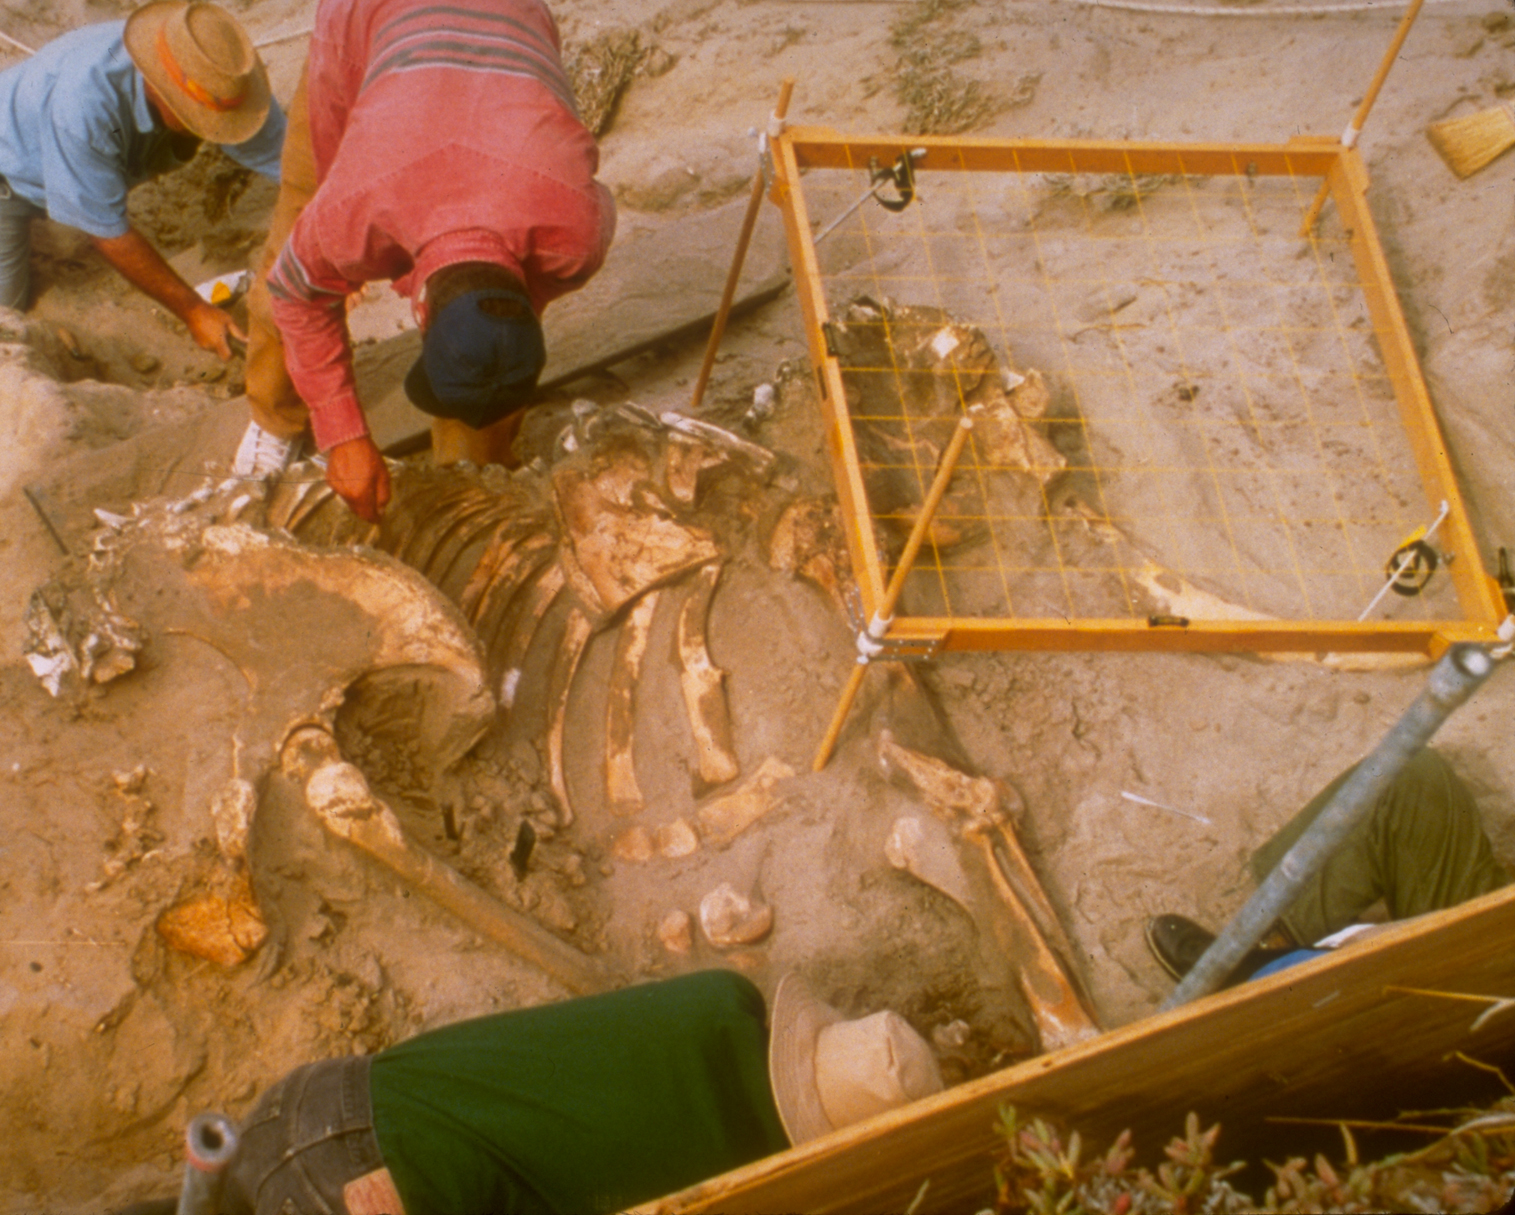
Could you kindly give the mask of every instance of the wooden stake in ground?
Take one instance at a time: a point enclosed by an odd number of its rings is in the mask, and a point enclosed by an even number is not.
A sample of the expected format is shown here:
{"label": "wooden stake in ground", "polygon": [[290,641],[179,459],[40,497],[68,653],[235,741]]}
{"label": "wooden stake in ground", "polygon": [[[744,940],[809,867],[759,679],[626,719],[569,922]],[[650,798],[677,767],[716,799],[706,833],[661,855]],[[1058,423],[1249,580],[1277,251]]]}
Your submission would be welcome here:
{"label": "wooden stake in ground", "polygon": [[[761,162],[753,179],[748,209],[745,215],[733,260],[709,338],[703,361],[692,396],[689,413],[697,413],[712,371],[715,358],[731,308],[761,203],[765,184],[765,177]],[[770,122],[769,139],[773,138],[781,131],[794,85],[794,79],[790,77],[782,80],[780,94]]]}
{"label": "wooden stake in ground", "polygon": [[1508,105],[1501,105],[1491,109],[1434,124],[1427,128],[1427,136],[1448,167],[1460,178],[1466,178],[1484,167],[1515,145],[1515,109]]}
{"label": "wooden stake in ground", "polygon": [[921,508],[882,601],[863,634],[859,636],[859,654],[827,732],[813,761],[812,770],[818,772],[825,767],[834,748],[851,705],[861,685],[871,658],[869,645],[875,649],[892,621],[893,612],[940,502],[949,484],[973,423],[971,416],[964,416],[960,421],[944,454],[939,469]]}
{"label": "wooden stake in ground", "polygon": [[[1388,51],[1353,118],[1344,131],[1340,142],[1343,147],[1350,148],[1354,146],[1370,110],[1425,0],[1412,0],[1409,8],[1397,29]],[[1322,181],[1320,188],[1307,213],[1299,233],[1301,238],[1309,236],[1329,195],[1329,176]]]}

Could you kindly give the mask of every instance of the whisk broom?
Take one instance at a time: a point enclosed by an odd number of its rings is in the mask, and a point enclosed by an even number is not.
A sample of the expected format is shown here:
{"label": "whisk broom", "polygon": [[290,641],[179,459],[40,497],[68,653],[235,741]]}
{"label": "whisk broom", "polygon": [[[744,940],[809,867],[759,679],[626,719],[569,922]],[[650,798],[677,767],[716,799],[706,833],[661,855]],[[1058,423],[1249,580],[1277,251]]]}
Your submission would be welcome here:
{"label": "whisk broom", "polygon": [[1508,104],[1434,124],[1427,128],[1427,137],[1450,169],[1460,178],[1465,178],[1483,168],[1515,144],[1515,113]]}

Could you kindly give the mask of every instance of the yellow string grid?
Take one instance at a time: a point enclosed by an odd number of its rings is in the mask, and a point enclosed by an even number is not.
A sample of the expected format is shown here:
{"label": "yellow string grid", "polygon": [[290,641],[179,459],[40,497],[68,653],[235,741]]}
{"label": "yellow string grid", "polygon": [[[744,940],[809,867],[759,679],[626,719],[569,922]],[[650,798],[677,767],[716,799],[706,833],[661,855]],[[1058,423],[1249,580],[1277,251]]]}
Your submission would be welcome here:
{"label": "yellow string grid", "polygon": [[[1367,176],[1355,152],[1318,137],[1279,145],[1172,145],[937,138],[849,139],[819,128],[791,128],[774,140],[771,196],[782,208],[865,621],[873,616],[952,432],[970,410],[976,423],[901,594],[887,640],[966,650],[1440,651],[1455,640],[1493,641],[1504,612],[1498,587],[1483,568],[1365,200]],[[1421,550],[1399,581],[1416,583],[1430,555],[1438,565],[1418,594],[1383,593],[1393,555],[1423,535]],[[1307,239],[1298,228],[1323,180],[1334,203]]]}

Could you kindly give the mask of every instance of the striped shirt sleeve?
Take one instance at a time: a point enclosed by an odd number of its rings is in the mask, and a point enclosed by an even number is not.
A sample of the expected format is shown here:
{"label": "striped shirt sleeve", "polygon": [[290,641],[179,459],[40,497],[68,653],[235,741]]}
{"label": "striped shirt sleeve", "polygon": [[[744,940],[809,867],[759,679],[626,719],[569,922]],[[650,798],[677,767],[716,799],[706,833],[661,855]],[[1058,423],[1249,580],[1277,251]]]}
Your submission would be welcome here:
{"label": "striped shirt sleeve", "polygon": [[324,452],[337,444],[369,434],[357,394],[350,342],[346,322],[346,296],[363,285],[349,282],[326,264],[309,242],[301,240],[304,224],[298,222],[268,276],[274,318],[283,339],[286,366],[295,387],[309,408],[312,430],[318,449]]}

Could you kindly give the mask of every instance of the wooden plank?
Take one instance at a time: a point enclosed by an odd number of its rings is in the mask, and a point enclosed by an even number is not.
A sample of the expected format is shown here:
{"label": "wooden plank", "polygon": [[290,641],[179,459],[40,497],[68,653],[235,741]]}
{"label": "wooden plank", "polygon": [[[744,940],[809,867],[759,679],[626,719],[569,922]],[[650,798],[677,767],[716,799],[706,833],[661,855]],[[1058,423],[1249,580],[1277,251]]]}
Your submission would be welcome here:
{"label": "wooden plank", "polygon": [[[1220,1154],[1274,1152],[1292,1133],[1271,1119],[1281,1117],[1380,1117],[1427,1104],[1439,1105],[1472,1070],[1451,1057],[1453,1051],[1506,1067],[1515,1055],[1515,1015],[1496,1016],[1475,1033],[1471,1024],[1486,1005],[1407,992],[1406,988],[1487,996],[1515,994],[1515,887],[1448,911],[1395,925],[1383,935],[1330,956],[1128,1025],[1089,1042],[1028,1061],[638,1208],[639,1212],[854,1212],[903,1211],[929,1179],[922,1212],[979,1210],[991,1195],[991,1162],[998,1143],[992,1129],[1002,1103],[1076,1127],[1095,1148],[1129,1127],[1149,1162],[1181,1127],[1187,1111],[1224,1125]],[[1340,1151],[1340,1138],[1328,1131],[1327,1150]]]}
{"label": "wooden plank", "polygon": [[[748,202],[741,198],[709,212],[665,220],[620,234],[599,273],[582,289],[551,304],[542,317],[548,357],[540,382],[543,390],[557,388],[666,343],[706,333],[716,315]],[[403,377],[420,352],[420,335],[413,330],[355,352],[360,394],[376,442],[390,454],[406,454],[429,445],[429,417],[414,407],[403,392]],[[755,228],[732,309],[734,317],[777,296],[789,283],[782,220],[771,208],[764,208]]]}

